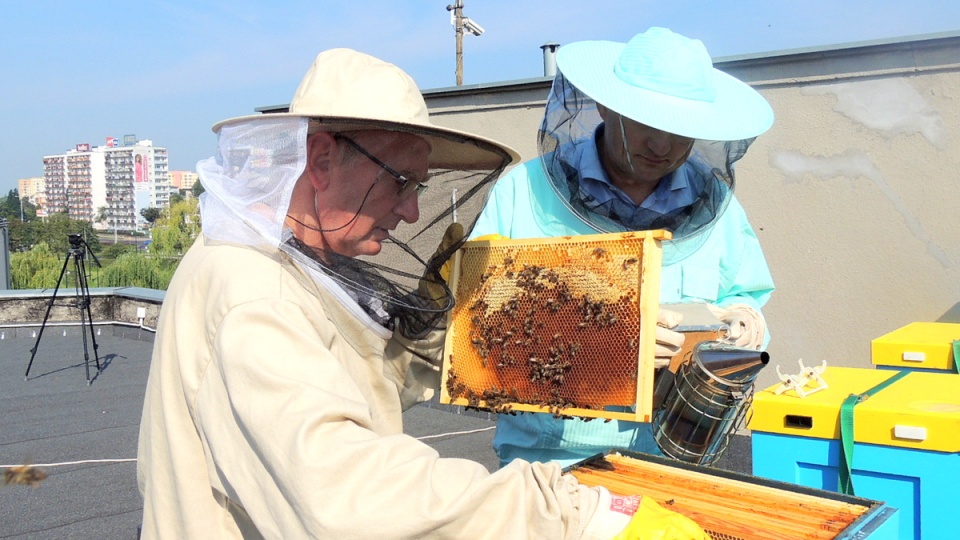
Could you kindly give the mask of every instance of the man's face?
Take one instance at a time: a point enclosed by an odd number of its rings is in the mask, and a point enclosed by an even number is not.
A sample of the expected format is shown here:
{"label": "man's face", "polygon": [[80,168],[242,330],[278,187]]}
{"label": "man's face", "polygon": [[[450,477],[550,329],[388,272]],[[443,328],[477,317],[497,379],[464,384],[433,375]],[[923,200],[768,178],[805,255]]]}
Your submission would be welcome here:
{"label": "man's face", "polygon": [[[414,223],[420,217],[416,189],[400,195],[401,185],[397,178],[370,158],[364,155],[344,139],[332,139],[335,146],[325,173],[326,181],[318,185],[315,209],[325,248],[346,256],[375,255],[381,251],[381,244],[401,222]],[[363,131],[343,134],[357,145],[387,166],[413,182],[424,182],[427,176],[430,147],[424,140],[414,135],[381,131]]]}
{"label": "man's face", "polygon": [[604,127],[600,152],[603,164],[614,183],[625,181],[654,186],[662,178],[677,169],[687,158],[691,150],[694,140],[665,132],[636,122],[598,105],[598,110],[604,122]]}

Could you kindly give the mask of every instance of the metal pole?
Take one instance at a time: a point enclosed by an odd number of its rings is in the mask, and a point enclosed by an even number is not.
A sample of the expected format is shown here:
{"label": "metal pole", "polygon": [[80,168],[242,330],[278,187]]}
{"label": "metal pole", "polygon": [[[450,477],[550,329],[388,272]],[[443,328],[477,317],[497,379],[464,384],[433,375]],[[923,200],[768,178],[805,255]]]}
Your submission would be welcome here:
{"label": "metal pole", "polygon": [[462,0],[456,0],[454,7],[455,18],[456,52],[456,86],[462,85],[463,79],[463,50],[462,46],[463,38],[463,19],[462,12],[463,4]]}
{"label": "metal pole", "polygon": [[11,288],[11,272],[9,246],[9,232],[8,227],[9,223],[6,219],[0,218],[0,289],[7,290]]}

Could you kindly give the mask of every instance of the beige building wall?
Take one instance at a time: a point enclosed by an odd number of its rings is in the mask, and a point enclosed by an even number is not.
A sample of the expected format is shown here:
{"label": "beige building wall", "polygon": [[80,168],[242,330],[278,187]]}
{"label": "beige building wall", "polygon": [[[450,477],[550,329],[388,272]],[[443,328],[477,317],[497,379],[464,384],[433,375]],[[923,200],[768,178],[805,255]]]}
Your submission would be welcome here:
{"label": "beige building wall", "polygon": [[[776,114],[775,126],[756,141],[737,168],[737,193],[762,243],[778,289],[764,310],[773,335],[769,350],[773,362],[757,380],[760,388],[779,382],[773,365],[780,365],[783,373],[797,373],[800,359],[807,365],[871,367],[871,340],[914,321],[960,322],[960,33],[889,42],[864,44],[717,60],[716,66],[752,84],[769,100]],[[536,156],[536,133],[550,80],[542,78],[494,85],[481,85],[425,91],[427,102],[436,123],[482,134],[513,145],[526,160]]]}
{"label": "beige building wall", "polygon": [[30,178],[22,178],[18,180],[18,196],[25,199],[32,199],[43,193],[44,189],[44,179],[41,177],[32,177]]}

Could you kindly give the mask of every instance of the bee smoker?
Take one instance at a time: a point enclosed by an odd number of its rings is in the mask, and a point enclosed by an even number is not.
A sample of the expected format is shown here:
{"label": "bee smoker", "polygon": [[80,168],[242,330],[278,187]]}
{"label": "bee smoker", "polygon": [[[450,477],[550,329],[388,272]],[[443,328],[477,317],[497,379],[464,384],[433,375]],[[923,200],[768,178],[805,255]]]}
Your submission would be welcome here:
{"label": "bee smoker", "polygon": [[662,407],[654,414],[653,425],[654,438],[661,451],[670,458],[697,464],[708,465],[720,457],[729,443],[729,436],[742,425],[752,400],[753,384],[759,371],[769,362],[769,355],[764,351],[739,348],[715,341],[703,341],[695,347],[691,359],[679,368],[673,385],[666,393]]}

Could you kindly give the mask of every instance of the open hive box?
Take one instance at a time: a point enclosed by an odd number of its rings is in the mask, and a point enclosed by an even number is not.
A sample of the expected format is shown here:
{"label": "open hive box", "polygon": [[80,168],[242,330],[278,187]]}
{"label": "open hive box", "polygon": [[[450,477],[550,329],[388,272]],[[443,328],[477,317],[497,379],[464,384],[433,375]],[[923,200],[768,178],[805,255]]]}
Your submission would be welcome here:
{"label": "open hive box", "polygon": [[455,257],[450,283],[457,302],[449,316],[443,367],[442,403],[488,408],[498,412],[549,412],[557,415],[650,421],[653,390],[655,331],[660,287],[661,241],[670,238],[670,232],[660,230],[525,240],[478,240],[466,242]]}
{"label": "open hive box", "polygon": [[766,540],[896,538],[897,525],[896,511],[880,502],[763,479],[626,451],[612,451],[606,455],[588,459],[565,470],[587,486],[602,486],[616,494],[649,496],[665,508],[681,513],[699,524],[713,540]]}

